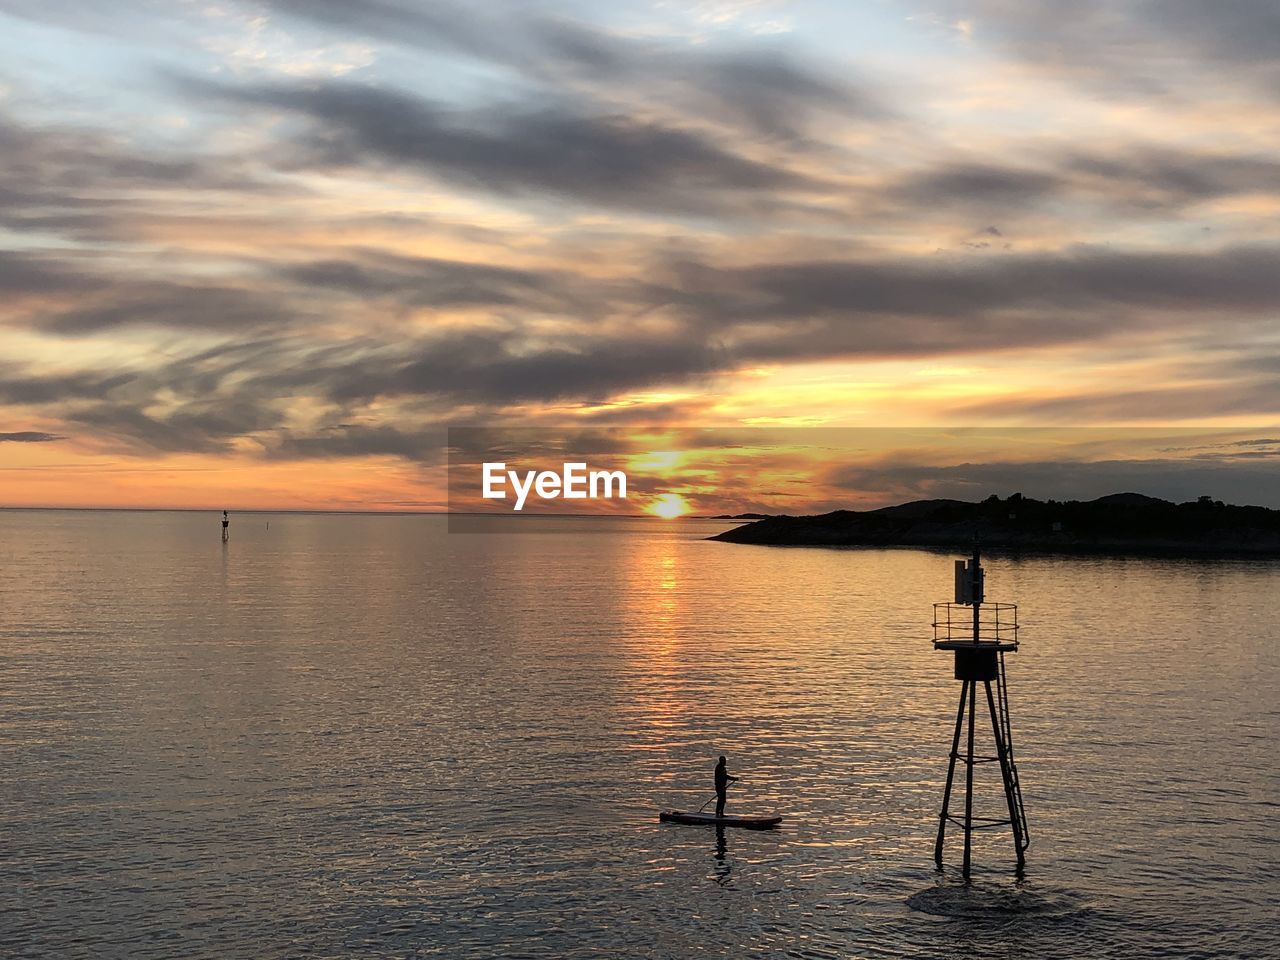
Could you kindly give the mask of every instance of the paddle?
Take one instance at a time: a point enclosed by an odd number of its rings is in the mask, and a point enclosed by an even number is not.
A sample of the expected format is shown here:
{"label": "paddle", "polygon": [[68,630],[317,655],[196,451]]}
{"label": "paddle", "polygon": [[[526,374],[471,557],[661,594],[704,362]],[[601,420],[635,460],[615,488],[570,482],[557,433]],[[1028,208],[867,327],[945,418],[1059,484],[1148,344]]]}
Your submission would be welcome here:
{"label": "paddle", "polygon": [[[718,794],[714,794],[699,808],[698,812],[700,813],[704,812],[707,805],[717,798]],[[730,778],[731,782],[740,782],[741,778],[734,777]]]}

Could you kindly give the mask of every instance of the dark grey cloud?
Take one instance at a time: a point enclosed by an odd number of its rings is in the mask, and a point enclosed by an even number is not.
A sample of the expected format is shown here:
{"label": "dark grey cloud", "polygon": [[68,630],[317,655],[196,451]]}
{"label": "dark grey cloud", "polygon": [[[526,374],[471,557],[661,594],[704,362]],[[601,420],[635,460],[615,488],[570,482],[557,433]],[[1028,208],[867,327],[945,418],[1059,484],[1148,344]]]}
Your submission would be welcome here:
{"label": "dark grey cloud", "polygon": [[5,155],[2,181],[5,185],[39,189],[39,196],[71,195],[106,188],[162,188],[183,187],[202,190],[262,191],[273,189],[250,172],[240,156],[218,154],[209,150],[202,154],[187,154],[159,149],[153,144],[142,145],[117,132],[87,122],[71,126],[41,126],[20,122],[12,116],[0,113],[0,149]]}
{"label": "dark grey cloud", "polygon": [[1063,188],[1061,177],[1052,172],[1017,168],[991,163],[958,163],[942,165],[906,175],[893,185],[890,195],[899,203],[908,203],[917,208],[962,202],[987,206],[1017,205],[1040,199]]}
{"label": "dark grey cloud", "polygon": [[[728,269],[689,259],[655,264],[642,281],[610,283],[606,295],[568,275],[355,251],[350,259],[259,266],[260,273],[365,302],[393,296],[397,302],[500,310],[514,318],[486,331],[447,329],[403,341],[372,335],[336,343],[312,342],[268,296],[169,285],[128,287],[129,296],[61,315],[55,328],[67,334],[141,321],[172,329],[276,331],[185,357],[167,359],[142,373],[39,376],[0,371],[0,401],[70,409],[68,416],[174,450],[189,436],[200,450],[236,434],[275,429],[281,421],[246,414],[292,397],[313,396],[335,407],[344,424],[375,399],[428,400],[443,411],[464,403],[495,411],[526,400],[601,405],[622,392],[660,385],[697,383],[712,374],[759,362],[922,356],[987,349],[1012,350],[1157,329],[1201,335],[1208,317],[1224,331],[1262,330],[1280,303],[1280,254],[1264,247],[1195,254],[1133,254],[1099,248],[1054,255],[766,263]],[[1234,356],[1230,366],[1209,371],[1224,384],[1151,393],[1025,399],[1019,411],[1057,421],[1134,415],[1145,408],[1172,416],[1273,410],[1275,379],[1262,356]],[[526,327],[518,317],[548,310],[564,321],[555,333]],[[657,312],[668,318],[655,332],[645,332],[624,318]],[[147,413],[159,395],[180,411],[160,418]],[[970,410],[974,416],[1009,415],[1003,406]],[[330,448],[355,441],[332,431],[324,440]]]}
{"label": "dark grey cloud", "polygon": [[[768,136],[821,139],[821,132],[813,128],[815,118],[823,116],[870,123],[882,128],[901,119],[895,109],[867,87],[837,81],[802,65],[786,54],[765,55],[737,53],[688,62],[678,74],[684,81],[679,96],[688,91],[696,101],[699,91],[711,101],[702,113]],[[627,79],[640,82],[642,73],[662,72],[651,70],[651,64],[640,63]]]}
{"label": "dark grey cloud", "polygon": [[[772,263],[722,270],[696,261],[677,261],[670,264],[682,305],[705,322],[800,320],[840,315],[852,323],[866,322],[858,332],[872,339],[875,351],[911,353],[952,348],[966,341],[970,347],[998,346],[1002,337],[1009,346],[1077,337],[1117,323],[1143,327],[1146,312],[1160,312],[1163,322],[1194,312],[1261,317],[1280,307],[1280,251],[1267,247],[1249,247],[1201,253],[1136,253],[1097,247],[1034,255],[873,261],[867,260]],[[924,325],[874,326],[885,317],[922,319]],[[952,328],[955,337],[932,338]]]}
{"label": "dark grey cloud", "polygon": [[24,373],[16,367],[11,366],[0,370],[0,402],[14,406],[55,404],[70,400],[103,399],[113,391],[134,382],[136,378],[134,374],[109,374],[92,371],[55,375],[36,375]]}
{"label": "dark grey cloud", "polygon": [[[1196,152],[1131,143],[1124,151],[1103,152],[1076,149],[1056,152],[1051,156],[1027,155],[1023,167],[994,162],[943,162],[898,176],[877,195],[892,203],[884,208],[887,215],[911,217],[932,209],[972,208],[1015,219],[1040,209],[1060,209],[1068,203],[1088,214],[1098,208],[1127,215],[1165,215],[1205,201],[1253,194],[1280,195],[1280,162],[1269,156],[1204,151]],[[875,204],[875,194],[865,202]]]}
{"label": "dark grey cloud", "polygon": [[223,85],[188,78],[182,84],[190,93],[235,104],[286,111],[309,121],[294,137],[286,162],[336,168],[383,162],[406,166],[463,186],[507,194],[546,194],[611,207],[708,214],[721,209],[736,195],[736,205],[750,207],[757,192],[770,194],[824,190],[829,186],[801,173],[747,157],[706,133],[622,114],[590,114],[567,105],[528,107],[501,105],[465,110],[447,108],[400,92],[350,83]]}
{"label": "dark grey cloud", "polygon": [[1239,374],[1252,375],[1263,374],[1275,377],[1280,377],[1280,353],[1274,352],[1274,348],[1268,347],[1257,349],[1241,355],[1233,361],[1234,373]]}
{"label": "dark grey cloud", "polygon": [[43,330],[60,335],[75,336],[107,329],[145,325],[177,330],[233,330],[282,327],[294,321],[300,316],[298,309],[268,293],[230,287],[156,281],[108,285],[88,303],[51,313],[38,323]]}
{"label": "dark grey cloud", "polygon": [[[443,337],[415,348],[416,357],[402,364],[357,364],[332,371],[327,389],[332,400],[346,402],[381,395],[435,394],[492,403],[569,398],[602,398],[642,386],[686,381],[751,362],[842,357],[917,356],[978,349],[1017,349],[1178,324],[1197,331],[1206,315],[1245,324],[1260,323],[1280,305],[1280,256],[1273,250],[1248,248],[1205,254],[1125,254],[1098,248],[1061,256],[999,257],[979,261],[938,259],[916,263],[858,261],[773,264],[726,270],[687,261],[673,265],[670,277],[634,292],[636,300],[683,313],[688,325],[655,338],[574,334],[563,342],[532,347],[517,338],[475,333]],[[1255,380],[1180,403],[1201,412],[1211,399],[1223,410],[1266,409],[1275,401]],[[1134,398],[1119,398],[1114,407],[1132,412]]]}
{"label": "dark grey cloud", "polygon": [[1280,192],[1280,162],[1273,156],[1238,155],[1208,152],[1194,153],[1169,149],[1134,146],[1120,154],[1074,152],[1064,157],[1063,167],[1068,173],[1095,180],[1099,186],[1118,195],[1126,194],[1139,200],[1151,196],[1165,197],[1172,203],[1206,200],[1241,194]]}
{"label": "dark grey cloud", "polygon": [[[328,396],[342,403],[383,395],[439,395],[491,403],[605,397],[642,386],[687,381],[751,362],[852,357],[917,356],[978,349],[1020,349],[1178,323],[1195,330],[1208,313],[1248,323],[1280,305],[1280,257],[1268,250],[1223,251],[1213,255],[1126,255],[1095,249],[1064,257],[999,258],[975,262],[766,264],[729,271],[682,263],[673,282],[643,291],[688,316],[688,327],[653,340],[626,335],[578,336],[533,350],[518,340],[484,333],[453,336],[416,347],[417,357],[403,364],[359,364],[332,372]],[[1243,411],[1274,408],[1275,395],[1253,380],[1193,398],[1194,390],[1152,401],[1197,415],[1208,409]],[[1111,405],[1104,398],[1082,399],[1079,406],[1058,416],[1098,414],[1131,415],[1138,397],[1120,397]],[[1028,413],[1050,415],[1050,402],[1041,410],[1032,399]]]}
{"label": "dark grey cloud", "polygon": [[[613,310],[641,313],[660,309],[683,320],[657,335],[642,335],[629,325],[602,326],[594,313],[564,315],[571,324],[563,334],[533,336],[517,324],[502,332],[448,331],[397,345],[376,343],[293,364],[276,361],[244,379],[243,387],[262,395],[315,391],[345,408],[381,397],[434,397],[440,401],[497,405],[556,400],[598,404],[625,391],[661,384],[687,383],[749,363],[842,358],[921,356],[986,349],[1015,350],[1155,329],[1200,334],[1206,317],[1246,330],[1263,324],[1280,303],[1280,255],[1266,248],[1247,248],[1202,254],[1126,254],[1099,248],[1054,255],[896,261],[834,261],[762,264],[729,270],[686,259],[653,269],[651,280],[629,287],[619,283]],[[354,291],[398,291],[403,283],[414,297],[446,296],[433,286],[450,267],[426,260],[422,285],[415,278],[415,260],[401,259],[389,276],[337,263],[318,267],[321,280]],[[1246,379],[1236,359],[1231,367],[1209,371],[1235,383],[1209,395],[1153,398],[1151,403],[1188,411],[1263,409],[1274,401],[1257,374]],[[481,272],[460,279],[453,301],[503,303],[512,300],[538,305],[550,282],[539,274]],[[1057,413],[1058,418],[1136,410],[1137,396],[1080,398],[1078,407]],[[1050,416],[1057,401],[1028,399],[1028,413]],[[552,304],[572,301],[554,294]]]}
{"label": "dark grey cloud", "polygon": [[40,431],[20,431],[16,432],[0,432],[0,442],[39,443],[60,441],[65,440],[66,436]]}
{"label": "dark grey cloud", "polygon": [[473,4],[394,2],[390,0],[266,0],[270,9],[352,35],[410,46],[437,55],[453,54],[478,59],[509,71],[526,83],[562,91],[574,81],[589,85],[594,97],[634,102],[639,91],[650,107],[659,102],[680,113],[723,123],[755,136],[795,139],[815,135],[811,121],[823,113],[851,121],[887,122],[895,112],[865,84],[824,74],[780,45],[733,50],[709,50],[663,38],[611,33],[565,17],[549,16],[531,5],[513,4],[486,10]]}
{"label": "dark grey cloud", "polygon": [[93,281],[64,264],[49,257],[15,251],[0,250],[0,294],[11,296],[37,293],[41,294],[77,292],[93,287]]}
{"label": "dark grey cloud", "polygon": [[366,401],[375,397],[432,395],[499,405],[531,400],[610,396],[622,391],[676,380],[688,380],[726,368],[726,360],[715,346],[676,338],[623,335],[613,338],[583,336],[571,338],[564,344],[531,349],[495,334],[465,333],[435,339],[414,348],[412,356],[402,363],[360,363],[334,371],[328,378],[328,395],[336,402]]}
{"label": "dark grey cloud", "polygon": [[1280,447],[1280,439],[1274,438],[1254,438],[1252,439],[1235,441],[1232,446],[1242,446],[1246,447],[1259,446],[1273,446]]}
{"label": "dark grey cloud", "polygon": [[582,314],[599,310],[606,292],[602,284],[588,284],[581,278],[561,271],[520,269],[485,263],[397,255],[375,250],[352,251],[349,256],[281,266],[278,274],[298,284],[361,298],[392,297],[408,305],[444,308],[481,306],[518,307],[532,311],[561,311]]}
{"label": "dark grey cloud", "polygon": [[[75,125],[41,126],[21,122],[0,112],[0,217],[0,226],[14,232],[48,234],[99,244],[106,242],[136,242],[139,224],[173,215],[176,209],[164,194],[175,191],[189,191],[194,194],[273,196],[297,189],[259,177],[252,158],[231,153],[217,155],[210,151],[194,155],[135,142],[123,135],[83,121]],[[61,265],[61,276],[43,278],[35,273],[36,265],[28,260],[26,271],[46,290],[67,285],[67,264]],[[0,262],[0,290],[5,289],[5,265]]]}
{"label": "dark grey cloud", "polygon": [[232,441],[279,428],[283,422],[278,405],[289,397],[286,389],[260,391],[239,386],[239,381],[257,365],[284,370],[308,357],[307,349],[285,338],[275,340],[252,339],[169,358],[158,357],[144,368],[130,372],[84,371],[62,374],[36,374],[15,365],[0,368],[0,404],[38,408],[42,413],[79,428],[76,436],[115,443],[123,453],[142,455],[158,450],[168,452],[215,452],[228,450]]}
{"label": "dark grey cloud", "polygon": [[[1255,326],[1280,307],[1280,252],[1259,246],[1202,253],[1137,254],[1096,247],[1055,255],[763,263],[727,269],[690,259],[656,263],[644,280],[601,283],[561,271],[541,271],[358,251],[345,258],[290,264],[257,264],[256,272],[321,295],[338,291],[369,310],[384,296],[414,307],[477,307],[507,314],[499,332],[444,333],[400,343],[376,338],[301,365],[273,353],[249,360],[244,379],[261,391],[318,389],[336,402],[349,403],[379,395],[437,395],[501,403],[532,399],[601,400],[638,386],[687,381],[750,362],[857,357],[917,356],[978,349],[1017,349],[1158,327],[1195,329],[1205,320]],[[316,308],[269,285],[258,291],[155,281],[103,285],[77,305],[38,316],[40,328],[67,336],[130,325],[232,332],[301,330]],[[102,377],[52,382],[36,380],[9,387],[7,394],[65,391],[69,397],[104,388]],[[655,311],[680,320],[664,326],[662,335],[638,335],[624,319]],[[529,315],[551,313],[568,324],[559,335],[535,334],[521,322]],[[205,373],[185,369],[184,380]]]}
{"label": "dark grey cloud", "polygon": [[[73,337],[115,328],[145,326],[175,330],[244,331],[257,328],[278,329],[311,317],[304,304],[289,301],[270,288],[254,289],[187,280],[152,279],[141,269],[135,279],[113,271],[113,259],[92,256],[66,257],[47,250],[39,254],[0,250],[0,292],[12,298],[13,326],[23,325],[59,336]],[[164,268],[162,264],[152,267],[153,271]]]}
{"label": "dark grey cloud", "polygon": [[[839,162],[838,153],[822,146],[822,123],[897,123],[897,113],[865,85],[823,74],[781,45],[732,50],[707,50],[668,39],[614,34],[517,4],[494,9],[470,4],[414,4],[380,0],[269,0],[267,9],[331,30],[414,47],[434,57],[458,57],[499,68],[507,82],[494,85],[500,98],[486,107],[453,108],[396,91],[349,83],[222,85],[187,78],[179,84],[190,94],[290,113],[309,120],[275,161],[292,165],[340,168],[377,163],[408,166],[459,186],[509,194],[541,194],[614,208],[700,215],[779,213],[796,203],[783,195],[827,193],[835,187],[812,172],[816,161]],[[757,149],[785,143],[786,151]]]}
{"label": "dark grey cloud", "polygon": [[896,110],[866,84],[846,75],[838,79],[800,61],[782,45],[725,51],[701,49],[657,40],[613,35],[565,20],[541,20],[534,23],[529,34],[542,42],[532,71],[554,80],[577,77],[622,92],[645,91],[648,102],[660,101],[675,111],[724,124],[751,138],[822,141],[815,122],[822,117],[852,123],[895,124],[901,119]]}
{"label": "dark grey cloud", "polygon": [[148,403],[106,402],[69,409],[63,413],[63,420],[85,428],[97,438],[120,442],[143,452],[156,450],[168,452],[228,452],[232,441],[253,433],[278,427],[283,423],[283,415],[267,405],[239,397],[224,397],[187,403],[162,415],[147,412]]}
{"label": "dark grey cloud", "polygon": [[1079,0],[1067,10],[1056,0],[947,0],[931,5],[951,18],[971,21],[976,36],[988,43],[994,37],[1038,68],[1083,81],[1103,94],[1147,96],[1165,94],[1191,98],[1210,93],[1209,86],[1243,84],[1269,98],[1280,96],[1280,63],[1274,53],[1280,41],[1280,8],[1271,0],[1226,0],[1210,3],[1200,0]]}
{"label": "dark grey cloud", "polygon": [[1244,65],[1259,67],[1273,80],[1276,76],[1276,49],[1280,39],[1280,7],[1269,0],[1216,0],[1213,4],[1190,0],[1145,0],[1141,7],[1147,23],[1156,31],[1177,39],[1198,51],[1206,60],[1223,66]]}

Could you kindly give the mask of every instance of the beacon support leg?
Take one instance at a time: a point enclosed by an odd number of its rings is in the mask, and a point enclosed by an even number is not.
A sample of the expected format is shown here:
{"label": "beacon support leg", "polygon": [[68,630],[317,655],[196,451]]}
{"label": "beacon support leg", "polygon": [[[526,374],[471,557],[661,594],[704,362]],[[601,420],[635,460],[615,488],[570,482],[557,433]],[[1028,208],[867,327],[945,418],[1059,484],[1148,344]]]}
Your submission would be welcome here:
{"label": "beacon support leg", "polygon": [[940,870],[942,866],[942,855],[945,832],[949,811],[949,803],[951,794],[965,708],[968,683],[963,684],[949,758],[949,764],[935,848],[935,862]]}
{"label": "beacon support leg", "polygon": [[963,876],[968,880],[970,873],[972,826],[972,808],[974,752],[976,681],[967,679],[965,685],[972,688],[969,696],[968,715],[968,731],[964,839]]}
{"label": "beacon support leg", "polygon": [[1023,836],[1023,829],[1018,805],[1014,795],[1013,773],[1009,763],[1006,744],[1000,721],[998,717],[990,682],[985,680],[986,695],[991,715],[997,755],[999,761],[1004,789],[1017,856],[1018,867],[1022,868],[1025,864]]}

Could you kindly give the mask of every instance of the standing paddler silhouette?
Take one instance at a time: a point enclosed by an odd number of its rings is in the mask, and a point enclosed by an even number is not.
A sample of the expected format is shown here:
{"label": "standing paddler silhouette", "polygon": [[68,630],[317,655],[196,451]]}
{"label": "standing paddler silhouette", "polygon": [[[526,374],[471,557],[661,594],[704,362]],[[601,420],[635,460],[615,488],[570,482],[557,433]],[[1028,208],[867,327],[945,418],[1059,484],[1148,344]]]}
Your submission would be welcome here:
{"label": "standing paddler silhouette", "polygon": [[727,789],[728,783],[739,779],[728,774],[726,757],[721,755],[715,768],[716,813],[717,819],[724,818],[724,810],[727,798]]}

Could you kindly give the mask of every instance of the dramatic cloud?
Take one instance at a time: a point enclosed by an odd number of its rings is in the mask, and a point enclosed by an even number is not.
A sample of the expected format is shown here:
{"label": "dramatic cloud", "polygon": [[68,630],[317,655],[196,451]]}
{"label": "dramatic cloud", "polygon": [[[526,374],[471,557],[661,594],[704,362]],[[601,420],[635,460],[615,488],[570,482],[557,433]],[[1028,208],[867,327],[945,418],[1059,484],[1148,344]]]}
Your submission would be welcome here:
{"label": "dramatic cloud", "polygon": [[711,213],[726,202],[723,195],[759,191],[813,191],[831,188],[814,178],[782,166],[758,161],[718,142],[709,134],[621,114],[589,114],[557,106],[502,106],[460,112],[398,92],[345,83],[310,86],[273,84],[254,87],[219,87],[188,80],[186,87],[236,104],[287,110],[314,121],[297,139],[286,163],[346,169],[375,159],[417,168],[468,188],[477,186],[500,193],[538,191],[593,204],[674,212]]}
{"label": "dramatic cloud", "polygon": [[13,405],[42,405],[73,399],[95,399],[104,397],[114,389],[131,383],[135,378],[130,374],[111,375],[83,372],[67,375],[54,375],[34,376],[17,374],[0,370],[0,402]]}
{"label": "dramatic cloud", "polygon": [[609,298],[606,284],[591,284],[567,271],[540,271],[433,258],[413,258],[368,251],[343,259],[337,258],[281,266],[278,273],[295,283],[361,298],[390,297],[406,304],[441,309],[482,306],[519,307],[528,311],[587,313]]}
{"label": "dramatic cloud", "polygon": [[155,451],[210,452],[228,451],[232,440],[251,433],[279,426],[282,421],[281,415],[255,403],[222,398],[216,401],[186,403],[162,417],[149,414],[144,408],[123,403],[102,403],[69,411],[64,417],[70,422],[92,430],[97,436],[130,444],[141,442]]}
{"label": "dramatic cloud", "polygon": [[[997,257],[981,261],[939,260],[906,263],[845,261],[757,265],[725,271],[687,262],[676,265],[685,306],[707,323],[756,322],[769,325],[762,335],[742,342],[743,354],[759,359],[840,354],[905,355],[1032,346],[1092,338],[1153,325],[1199,324],[1204,317],[1253,319],[1280,308],[1280,252],[1269,249],[1236,249],[1204,254],[1125,254],[1104,250],[1084,250],[1053,255]],[[804,326],[804,321],[819,321],[820,327]]]}
{"label": "dramatic cloud", "polygon": [[268,0],[271,9],[353,34],[434,53],[474,57],[554,89],[576,82],[591,84],[593,96],[616,100],[642,89],[649,102],[659,101],[680,114],[716,121],[767,137],[797,138],[810,133],[805,122],[817,115],[883,122],[893,117],[893,110],[863,84],[818,71],[781,49],[708,51],[659,36],[626,36],[518,5],[500,11],[459,4],[414,4],[367,0],[344,1]]}
{"label": "dramatic cloud", "polygon": [[[1044,1],[794,6],[778,24],[700,17],[680,4],[413,3],[408,0],[239,0],[162,10],[146,0],[122,0],[107,13],[70,2],[0,1],[0,43],[11,55],[0,98],[0,388],[5,458],[38,465],[124,456],[153,478],[180,461],[191,473],[276,470],[315,485],[306,503],[424,502],[448,423],[681,424],[1198,422],[1233,417],[1262,428],[1280,414],[1274,323],[1280,312],[1280,182],[1276,8],[1260,0],[1082,3],[1069,13]],[[361,477],[361,464],[402,462],[404,472],[384,481]],[[805,489],[779,466],[767,490]]]}
{"label": "dramatic cloud", "polygon": [[119,288],[107,287],[94,302],[52,315],[44,325],[51,332],[66,335],[86,333],[108,328],[135,325],[149,325],[201,331],[276,326],[286,323],[293,317],[293,311],[273,298],[259,293],[239,289],[153,282]]}

